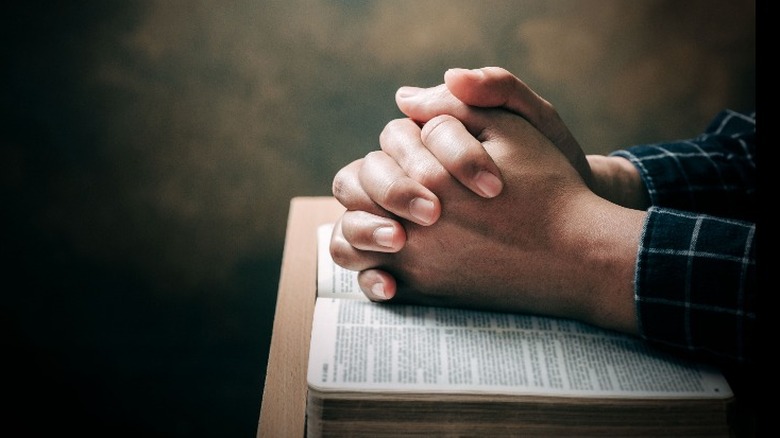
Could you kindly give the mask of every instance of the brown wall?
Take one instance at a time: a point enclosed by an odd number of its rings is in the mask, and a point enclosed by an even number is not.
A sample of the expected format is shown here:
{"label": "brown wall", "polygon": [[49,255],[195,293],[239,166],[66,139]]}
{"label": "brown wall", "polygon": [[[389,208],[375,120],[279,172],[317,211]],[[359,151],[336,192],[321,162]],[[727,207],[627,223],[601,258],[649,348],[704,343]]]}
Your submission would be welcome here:
{"label": "brown wall", "polygon": [[400,85],[436,85],[448,67],[504,66],[518,75],[555,105],[589,153],[605,153],[620,146],[696,135],[721,107],[750,111],[755,104],[756,14],[754,1],[599,0],[453,1],[158,1],[134,2],[81,1],[67,6],[4,6],[0,175],[4,222],[3,262],[10,275],[3,312],[5,347],[11,354],[20,408],[52,419],[39,428],[113,427],[174,436],[249,436],[256,427],[289,198],[299,195],[329,195],[332,176],[343,165],[378,147],[377,136],[386,122],[398,116],[392,96]]}

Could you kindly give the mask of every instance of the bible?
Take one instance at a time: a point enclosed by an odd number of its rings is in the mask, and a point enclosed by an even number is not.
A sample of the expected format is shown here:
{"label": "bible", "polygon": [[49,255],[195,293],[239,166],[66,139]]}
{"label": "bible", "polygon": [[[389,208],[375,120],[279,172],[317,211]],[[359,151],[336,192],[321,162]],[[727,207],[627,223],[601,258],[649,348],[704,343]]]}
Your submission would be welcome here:
{"label": "bible", "polygon": [[356,273],[334,264],[328,249],[332,226],[325,224],[317,229],[317,292],[308,360],[306,422],[307,436],[397,436],[430,434],[440,436],[733,436],[732,414],[735,396],[724,375],[716,369],[658,351],[635,337],[560,318],[448,308],[370,302],[359,290]]}

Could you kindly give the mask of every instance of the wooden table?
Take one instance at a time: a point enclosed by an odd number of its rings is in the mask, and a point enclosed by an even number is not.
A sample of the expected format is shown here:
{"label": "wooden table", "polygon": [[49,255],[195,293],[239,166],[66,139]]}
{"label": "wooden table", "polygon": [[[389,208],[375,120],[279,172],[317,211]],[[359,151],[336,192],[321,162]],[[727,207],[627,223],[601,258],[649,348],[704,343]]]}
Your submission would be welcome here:
{"label": "wooden table", "polygon": [[256,437],[271,438],[303,437],[305,433],[305,417],[307,392],[306,373],[313,312],[316,295],[316,260],[317,248],[316,229],[320,224],[334,222],[345,209],[332,197],[297,197],[292,199],[290,205],[270,349],[258,429]]}

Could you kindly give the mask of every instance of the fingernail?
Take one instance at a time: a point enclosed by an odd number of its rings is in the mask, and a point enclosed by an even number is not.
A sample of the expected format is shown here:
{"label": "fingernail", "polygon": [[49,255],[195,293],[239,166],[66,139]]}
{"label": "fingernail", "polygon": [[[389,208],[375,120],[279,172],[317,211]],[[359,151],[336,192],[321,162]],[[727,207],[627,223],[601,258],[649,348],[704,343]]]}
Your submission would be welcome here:
{"label": "fingernail", "polygon": [[384,247],[392,248],[393,242],[393,237],[394,231],[393,227],[379,227],[374,231],[373,236],[376,243]]}
{"label": "fingernail", "polygon": [[434,215],[434,202],[421,198],[414,198],[410,203],[409,209],[412,216],[425,225],[432,223]]}
{"label": "fingernail", "polygon": [[422,89],[417,87],[403,86],[397,91],[397,96],[401,98],[410,98],[416,96]]}
{"label": "fingernail", "polygon": [[474,79],[480,79],[484,77],[484,73],[482,69],[472,69],[468,71],[467,75]]}
{"label": "fingernail", "polygon": [[502,183],[500,179],[492,173],[485,171],[481,171],[475,176],[474,182],[485,197],[492,198],[498,195],[502,189]]}
{"label": "fingernail", "polygon": [[379,298],[385,299],[387,298],[385,294],[384,285],[382,282],[376,282],[378,283],[374,283],[371,287],[371,291],[373,295]]}
{"label": "fingernail", "polygon": [[463,75],[468,77],[473,80],[481,80],[484,76],[484,72],[480,69],[471,69],[457,68],[453,68],[448,71],[455,73]]}

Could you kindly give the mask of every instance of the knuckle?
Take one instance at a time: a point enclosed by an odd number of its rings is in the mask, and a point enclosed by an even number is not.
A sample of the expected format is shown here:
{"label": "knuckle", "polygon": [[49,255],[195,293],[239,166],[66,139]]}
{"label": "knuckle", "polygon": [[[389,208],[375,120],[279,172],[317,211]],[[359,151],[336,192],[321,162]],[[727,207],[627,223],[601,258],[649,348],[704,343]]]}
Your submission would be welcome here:
{"label": "knuckle", "polygon": [[378,150],[374,150],[369,152],[365,155],[363,159],[366,164],[367,168],[375,164],[380,158],[384,153]]}
{"label": "knuckle", "polygon": [[447,128],[455,120],[452,116],[446,115],[439,115],[428,121],[423,127],[421,133],[421,138],[426,145],[429,141],[433,141],[440,135],[442,135],[442,130]]}
{"label": "knuckle", "polygon": [[353,254],[351,246],[349,243],[341,239],[332,239],[329,248],[332,259],[338,265],[348,269],[352,265],[353,259]]}
{"label": "knuckle", "polygon": [[339,200],[343,200],[346,189],[345,186],[346,184],[344,180],[344,176],[340,170],[335,176],[332,183],[332,193],[335,198]]}
{"label": "knuckle", "polygon": [[355,183],[356,179],[354,173],[357,167],[353,166],[348,166],[339,170],[334,177],[332,182],[331,189],[333,196],[338,200],[343,203],[351,198],[355,190]]}
{"label": "knuckle", "polygon": [[406,125],[406,119],[394,119],[386,123],[386,124],[380,133],[380,142],[384,139],[390,139],[395,137],[399,131],[405,130]]}
{"label": "knuckle", "polygon": [[410,127],[409,123],[414,123],[407,119],[396,119],[387,123],[385,127],[380,134],[379,139],[381,149],[392,156],[397,156],[402,155],[405,151],[405,146],[409,144],[410,131]]}
{"label": "knuckle", "polygon": [[387,206],[391,211],[398,210],[404,203],[404,199],[408,197],[407,192],[408,185],[405,182],[403,178],[393,178],[386,181],[382,188],[379,192],[377,202],[381,205]]}
{"label": "knuckle", "polygon": [[372,186],[377,182],[381,182],[388,174],[386,155],[383,151],[372,151],[367,153],[363,159],[364,163],[357,176],[357,181],[364,187],[368,187]]}
{"label": "knuckle", "polygon": [[439,188],[450,178],[450,174],[445,168],[440,165],[434,165],[433,164],[426,166],[422,166],[417,175],[416,180],[425,187],[435,192]]}
{"label": "knuckle", "polygon": [[382,133],[391,133],[399,130],[404,129],[408,126],[409,119],[396,118],[387,122],[383,130],[382,129]]}

